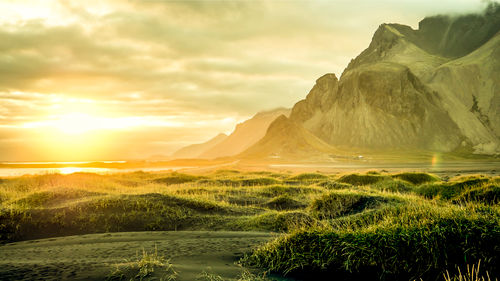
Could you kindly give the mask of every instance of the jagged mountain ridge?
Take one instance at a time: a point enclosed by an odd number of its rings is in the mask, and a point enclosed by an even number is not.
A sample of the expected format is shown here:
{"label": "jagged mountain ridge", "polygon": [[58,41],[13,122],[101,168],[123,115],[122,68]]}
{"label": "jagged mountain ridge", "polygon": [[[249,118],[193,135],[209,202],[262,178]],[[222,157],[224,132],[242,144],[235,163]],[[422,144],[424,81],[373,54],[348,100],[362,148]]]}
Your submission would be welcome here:
{"label": "jagged mountain ridge", "polygon": [[[321,77],[305,99],[299,102],[293,107],[290,119],[300,124],[330,145],[346,148],[359,148],[368,150],[395,149],[450,152],[459,149],[467,149],[474,153],[491,154],[500,153],[500,133],[500,93],[499,89],[500,41],[500,7],[493,5],[485,15],[469,15],[452,18],[443,16],[427,18],[421,21],[418,31],[399,24],[382,24],[375,33],[369,47],[350,63],[339,80],[332,73]],[[459,42],[468,42],[463,46],[453,46]]]}

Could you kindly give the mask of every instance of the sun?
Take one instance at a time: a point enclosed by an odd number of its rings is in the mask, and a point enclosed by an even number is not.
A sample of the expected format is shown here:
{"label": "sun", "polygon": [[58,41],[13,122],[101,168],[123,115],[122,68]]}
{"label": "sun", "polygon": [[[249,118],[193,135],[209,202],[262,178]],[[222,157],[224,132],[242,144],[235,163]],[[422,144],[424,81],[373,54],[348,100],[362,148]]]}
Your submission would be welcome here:
{"label": "sun", "polygon": [[66,134],[73,135],[77,135],[89,132],[90,131],[98,129],[103,125],[99,122],[98,118],[82,113],[76,112],[74,113],[70,113],[60,116],[58,119],[54,120],[52,126],[57,129]]}
{"label": "sun", "polygon": [[37,129],[46,128],[55,130],[63,134],[70,135],[79,135],[86,134],[97,131],[103,131],[120,129],[124,129],[140,125],[137,118],[126,118],[128,117],[114,118],[106,117],[80,112],[70,112],[56,115],[54,115],[44,120],[24,124],[23,128],[28,128]]}
{"label": "sun", "polygon": [[92,131],[123,127],[127,124],[119,124],[115,120],[108,118],[95,116],[81,112],[70,112],[52,116],[50,118],[36,122],[32,122],[24,125],[27,128],[51,128],[68,135],[80,135]]}

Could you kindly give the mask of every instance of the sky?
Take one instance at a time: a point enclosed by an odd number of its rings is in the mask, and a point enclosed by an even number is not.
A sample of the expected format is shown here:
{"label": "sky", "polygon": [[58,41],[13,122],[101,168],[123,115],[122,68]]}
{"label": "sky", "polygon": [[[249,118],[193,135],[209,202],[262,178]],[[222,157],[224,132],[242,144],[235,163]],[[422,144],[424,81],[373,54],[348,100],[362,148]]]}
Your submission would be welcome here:
{"label": "sky", "polygon": [[339,77],[349,61],[367,47],[374,32],[381,23],[402,23],[417,29],[420,20],[429,15],[477,12],[486,7],[486,0],[426,0],[412,1],[390,0],[375,1],[337,0],[238,0],[234,1],[100,0],[75,1],[67,0],[1,0],[0,9],[0,161],[57,161],[141,159],[170,154],[182,146],[205,141],[221,132],[230,133],[238,122],[246,120],[259,111],[291,106],[305,97],[317,78],[326,73],[334,73]]}

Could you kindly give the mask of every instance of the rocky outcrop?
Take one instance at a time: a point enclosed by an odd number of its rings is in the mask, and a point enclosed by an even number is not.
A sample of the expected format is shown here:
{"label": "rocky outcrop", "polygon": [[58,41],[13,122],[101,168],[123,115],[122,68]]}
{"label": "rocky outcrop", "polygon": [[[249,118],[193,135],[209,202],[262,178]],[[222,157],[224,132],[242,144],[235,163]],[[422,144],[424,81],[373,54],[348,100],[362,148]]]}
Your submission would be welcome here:
{"label": "rocky outcrop", "polygon": [[304,100],[298,102],[293,108],[290,118],[330,145],[338,147],[371,150],[389,150],[395,148],[411,151],[425,150],[447,152],[457,150],[483,154],[495,154],[500,152],[500,6],[492,5],[484,15],[471,15],[456,17],[439,16],[423,19],[418,30],[399,24],[383,24],[376,31],[369,47],[350,63],[339,80],[332,73],[321,77]]}
{"label": "rocky outcrop", "polygon": [[[301,122],[304,127],[331,145],[339,147],[347,147],[379,149],[397,148],[401,149],[422,148],[440,151],[449,151],[450,147],[454,147],[460,144],[463,138],[459,129],[440,105],[440,101],[438,95],[426,86],[412,73],[408,67],[392,63],[380,63],[367,66],[358,71],[351,71],[343,76],[336,89],[332,91],[323,99],[332,101],[323,110],[319,109],[312,114],[308,111],[309,118],[302,118],[307,115],[301,110],[314,103],[314,98],[310,101],[305,100],[300,106],[294,108],[291,115],[292,120]],[[314,86],[321,89],[321,83]]]}

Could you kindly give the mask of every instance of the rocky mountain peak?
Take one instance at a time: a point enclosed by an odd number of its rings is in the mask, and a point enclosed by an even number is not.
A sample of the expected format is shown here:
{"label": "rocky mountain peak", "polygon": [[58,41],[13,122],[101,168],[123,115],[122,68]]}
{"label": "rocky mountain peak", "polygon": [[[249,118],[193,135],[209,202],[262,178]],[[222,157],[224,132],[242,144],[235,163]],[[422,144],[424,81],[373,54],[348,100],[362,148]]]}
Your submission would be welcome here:
{"label": "rocky mountain peak", "polygon": [[270,124],[266,133],[271,132],[282,132],[284,135],[286,132],[289,128],[294,125],[293,124],[285,115],[281,115],[278,117]]}
{"label": "rocky mountain peak", "polygon": [[319,87],[322,90],[326,90],[334,87],[337,82],[338,84],[338,79],[334,73],[327,73],[316,80],[316,84],[315,87]]}
{"label": "rocky mountain peak", "polygon": [[374,34],[371,42],[368,48],[366,49],[358,56],[349,63],[343,74],[364,64],[368,64],[377,62],[387,57],[393,47],[403,40],[413,36],[411,27],[397,24],[381,24]]}
{"label": "rocky mountain peak", "polygon": [[325,111],[328,109],[328,105],[333,101],[338,90],[339,81],[334,73],[329,73],[322,76],[316,80],[316,83],[306,97],[306,99],[298,102],[293,108],[290,117],[291,119],[304,121],[312,117],[317,110]]}
{"label": "rocky mountain peak", "polygon": [[499,120],[498,71],[498,60],[494,59],[498,49],[500,24],[500,5],[492,5],[486,13],[457,16],[436,16],[421,20],[418,31],[401,24],[382,24],[376,31],[369,46],[349,64],[339,81],[329,74],[319,78],[305,99],[296,103],[289,118],[327,143],[336,147],[359,148],[363,150],[400,149],[410,151],[426,150],[443,152],[464,151],[468,149],[472,153],[496,154],[500,149],[500,141],[494,133],[500,130],[491,120]]}
{"label": "rocky mountain peak", "polygon": [[424,19],[419,23],[418,38],[417,44],[428,52],[450,58],[456,58],[464,56],[470,53],[485,43],[500,31],[500,4],[492,2],[482,14],[472,14],[456,16],[438,16],[428,17]]}

